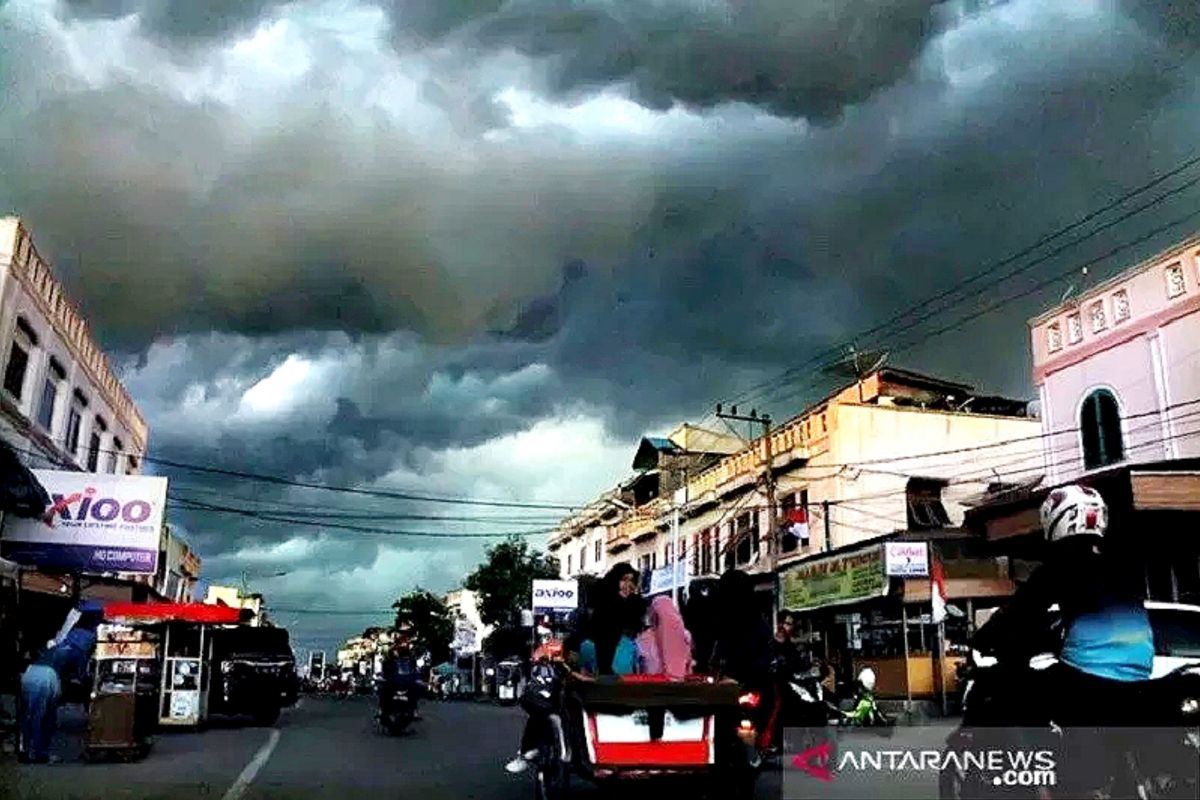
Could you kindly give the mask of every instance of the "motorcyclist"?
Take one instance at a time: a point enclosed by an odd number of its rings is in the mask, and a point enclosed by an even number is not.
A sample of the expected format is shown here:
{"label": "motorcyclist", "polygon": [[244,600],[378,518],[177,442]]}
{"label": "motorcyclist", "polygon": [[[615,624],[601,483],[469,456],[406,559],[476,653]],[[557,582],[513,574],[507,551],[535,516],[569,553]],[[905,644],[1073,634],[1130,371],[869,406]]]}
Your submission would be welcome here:
{"label": "motorcyclist", "polygon": [[396,691],[404,691],[410,699],[413,710],[413,720],[419,720],[418,705],[419,691],[421,687],[416,661],[411,652],[411,648],[404,644],[398,644],[392,648],[384,658],[380,694],[381,711],[387,711],[386,707],[391,701]]}
{"label": "motorcyclist", "polygon": [[[1153,632],[1144,606],[1140,572],[1107,546],[1108,509],[1100,494],[1087,486],[1071,485],[1052,490],[1041,507],[1041,523],[1048,542],[1047,558],[1004,606],[978,632],[971,646],[983,653],[993,654],[1023,673],[1022,689],[1014,692],[1012,708],[1023,707],[1025,718],[1016,722],[1039,725],[1047,715],[1059,726],[1134,725],[1139,683],[1150,678],[1154,661]],[[1030,657],[1049,650],[1058,654],[1058,663],[1036,675],[1028,666]],[[1049,610],[1057,604],[1061,626],[1051,627]]]}

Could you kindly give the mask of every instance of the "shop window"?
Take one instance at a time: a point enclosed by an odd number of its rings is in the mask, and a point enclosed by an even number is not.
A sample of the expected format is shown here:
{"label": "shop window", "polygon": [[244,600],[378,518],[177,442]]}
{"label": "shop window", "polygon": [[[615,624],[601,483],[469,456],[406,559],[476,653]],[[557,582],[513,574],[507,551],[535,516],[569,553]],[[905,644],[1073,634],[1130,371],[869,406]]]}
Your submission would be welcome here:
{"label": "shop window", "polygon": [[107,472],[111,474],[117,474],[120,468],[120,460],[123,453],[123,444],[120,439],[114,437],[111,450],[108,455],[108,461]]}
{"label": "shop window", "polygon": [[1047,350],[1052,353],[1061,350],[1063,345],[1061,328],[1058,322],[1050,324],[1047,328]]}
{"label": "shop window", "polygon": [[28,370],[29,356],[28,346],[14,338],[10,351],[4,377],[4,389],[18,401],[22,400],[25,378]]}
{"label": "shop window", "polygon": [[46,432],[51,433],[58,392],[58,381],[48,375],[44,383],[37,414],[38,423]]}
{"label": "shop window", "polygon": [[603,552],[603,542],[599,539],[597,539],[594,544],[594,562],[598,565],[602,562]]}
{"label": "shop window", "polygon": [[696,574],[705,575],[710,574],[713,570],[713,556],[712,529],[706,529],[701,533],[699,553],[700,563]]}
{"label": "shop window", "polygon": [[804,489],[797,493],[789,494],[784,497],[781,502],[781,523],[782,527],[781,546],[782,552],[787,553],[795,552],[799,547],[808,547],[809,541],[808,490]]}
{"label": "shop window", "polygon": [[1107,325],[1107,318],[1103,300],[1099,300],[1091,305],[1089,313],[1090,320],[1093,333],[1098,333],[1106,329]]}
{"label": "shop window", "polygon": [[1080,313],[1076,312],[1067,316],[1067,327],[1068,343],[1072,345],[1080,343],[1083,337],[1083,327]]}
{"label": "shop window", "polygon": [[721,550],[724,570],[732,569],[736,566],[734,545],[734,523],[730,522],[728,526],[724,546]]}
{"label": "shop window", "polygon": [[1113,298],[1113,316],[1116,323],[1124,322],[1130,318],[1131,314],[1131,310],[1128,292],[1123,289],[1114,293]]}
{"label": "shop window", "polygon": [[749,565],[759,553],[759,541],[758,516],[756,512],[749,512],[737,518],[734,529],[734,533],[736,544],[736,561],[739,566]]}
{"label": "shop window", "polygon": [[1200,555],[1194,554],[1191,556],[1178,559],[1173,565],[1176,582],[1177,602],[1200,606]]}
{"label": "shop window", "polygon": [[573,574],[573,556],[568,553],[566,561],[566,575],[569,576]]}
{"label": "shop window", "polygon": [[1087,396],[1081,410],[1080,426],[1085,469],[1094,469],[1117,463],[1124,459],[1124,449],[1120,410],[1117,399],[1112,392],[1106,389],[1097,389]]}
{"label": "shop window", "polygon": [[1165,272],[1167,293],[1168,298],[1175,298],[1180,296],[1186,292],[1186,286],[1184,272],[1181,264],[1175,264],[1168,267]]}
{"label": "shop window", "polygon": [[66,434],[64,441],[65,446],[69,454],[73,456],[77,453],[79,445],[80,430],[82,422],[82,416],[80,410],[74,404],[69,411]]}
{"label": "shop window", "polygon": [[951,522],[942,501],[942,490],[945,484],[942,480],[914,478],[909,480],[906,491],[908,508],[907,521],[910,530],[928,530],[949,527]]}
{"label": "shop window", "polygon": [[128,457],[125,474],[136,474],[139,467],[139,461],[137,457],[132,455]]}
{"label": "shop window", "polygon": [[581,547],[579,553],[579,566],[581,571],[586,570],[586,547]]}
{"label": "shop window", "polygon": [[665,565],[672,563],[673,557],[673,544],[669,542],[664,545],[664,558],[663,562]]}

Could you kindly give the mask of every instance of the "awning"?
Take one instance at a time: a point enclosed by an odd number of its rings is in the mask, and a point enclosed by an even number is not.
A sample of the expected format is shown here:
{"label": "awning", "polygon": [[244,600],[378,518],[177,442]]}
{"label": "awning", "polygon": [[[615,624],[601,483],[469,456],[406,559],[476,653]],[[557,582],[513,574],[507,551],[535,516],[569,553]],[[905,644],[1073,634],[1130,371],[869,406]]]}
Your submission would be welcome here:
{"label": "awning", "polygon": [[51,503],[49,495],[33,473],[21,462],[16,453],[6,442],[0,440],[0,512],[11,513],[18,517],[33,518],[40,517]]}
{"label": "awning", "polygon": [[221,605],[214,605],[199,603],[135,603],[115,602],[104,605],[104,614],[106,619],[126,619],[150,622],[170,622],[174,621],[213,624],[237,624],[243,621],[243,617],[250,615],[242,609]]}

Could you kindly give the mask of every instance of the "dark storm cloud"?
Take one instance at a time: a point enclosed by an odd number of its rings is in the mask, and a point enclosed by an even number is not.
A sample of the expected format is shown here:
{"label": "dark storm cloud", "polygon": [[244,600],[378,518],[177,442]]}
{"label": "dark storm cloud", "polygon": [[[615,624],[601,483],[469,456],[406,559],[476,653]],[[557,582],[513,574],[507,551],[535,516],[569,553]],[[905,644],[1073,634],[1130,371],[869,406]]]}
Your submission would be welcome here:
{"label": "dark storm cloud", "polygon": [[[20,210],[104,338],[131,351],[130,386],[152,422],[155,452],[177,459],[353,485],[401,470],[416,487],[452,448],[479,446],[582,407],[624,439],[666,428],[903,309],[1190,156],[1200,133],[1193,4],[960,3],[930,11],[929,3],[747,4],[722,18],[694,3],[548,5],[527,3],[396,3],[397,48],[413,59],[435,49],[449,66],[419,74],[414,94],[446,117],[445,135],[343,105],[322,60],[263,135],[240,108],[185,102],[164,89],[109,81],[95,85],[32,67],[64,57],[45,41],[0,37],[0,71],[18,87],[0,115],[0,203]],[[471,69],[511,50],[533,57],[533,89],[572,100],[629,86],[640,104],[696,108],[719,135],[699,136],[700,124],[596,141],[572,132],[523,129],[495,93],[509,82]],[[1061,296],[1065,283],[896,357],[900,363],[1021,396],[1029,391],[1025,318]],[[308,532],[198,514],[185,517],[217,568],[233,570],[245,550],[266,564],[321,566],[347,577],[382,561],[392,544],[369,538],[308,549],[270,549]],[[1197,205],[1196,190],[1004,286],[1007,292],[1085,259]],[[245,410],[240,398],[291,356],[314,363],[313,377],[276,411]],[[404,552],[447,584],[476,558],[482,545],[412,541]],[[835,380],[815,367],[755,398],[782,419]],[[200,486],[236,499],[321,503],[322,498],[216,480]],[[1092,280],[1188,232],[1177,229],[1092,271]],[[513,463],[494,484],[520,498],[524,464]],[[751,113],[761,110],[824,121],[752,125]],[[454,494],[497,493],[474,480],[424,487]],[[992,289],[946,313],[945,323],[996,298]],[[895,349],[920,338],[917,332],[857,343]],[[313,606],[351,603],[315,592],[302,598]],[[397,571],[389,583],[401,589],[422,575]],[[385,505],[339,499],[347,507],[373,509]],[[733,99],[757,108],[730,110],[719,104]]]}
{"label": "dark storm cloud", "polygon": [[278,9],[291,4],[294,0],[60,0],[63,13],[69,17],[85,19],[120,19],[136,14],[141,28],[149,34],[176,43],[198,43],[219,41],[252,28],[264,18]]}
{"label": "dark storm cloud", "polygon": [[785,0],[722,3],[692,2],[625,3],[600,0],[582,3],[512,2],[497,14],[480,19],[470,33],[475,43],[494,48],[510,47],[546,62],[548,88],[557,94],[575,95],[618,82],[629,82],[636,100],[652,108],[666,109],[675,103],[704,108],[731,101],[749,102],[780,114],[821,119],[835,118],[846,105],[857,103],[902,77],[935,28],[930,12],[935,0],[820,0],[802,3]]}

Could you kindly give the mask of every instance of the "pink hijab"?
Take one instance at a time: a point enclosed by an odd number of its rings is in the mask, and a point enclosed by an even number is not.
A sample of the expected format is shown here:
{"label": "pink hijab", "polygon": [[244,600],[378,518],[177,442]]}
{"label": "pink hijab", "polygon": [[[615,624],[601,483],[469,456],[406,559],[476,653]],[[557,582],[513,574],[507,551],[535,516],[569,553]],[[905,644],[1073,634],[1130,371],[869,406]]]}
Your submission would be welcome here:
{"label": "pink hijab", "polygon": [[692,638],[685,626],[679,611],[670,597],[663,595],[652,600],[649,612],[649,627],[639,635],[637,644],[641,660],[642,672],[646,674],[664,674],[672,678],[684,678],[692,669]]}

